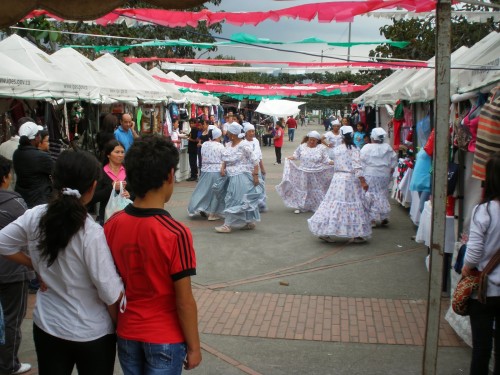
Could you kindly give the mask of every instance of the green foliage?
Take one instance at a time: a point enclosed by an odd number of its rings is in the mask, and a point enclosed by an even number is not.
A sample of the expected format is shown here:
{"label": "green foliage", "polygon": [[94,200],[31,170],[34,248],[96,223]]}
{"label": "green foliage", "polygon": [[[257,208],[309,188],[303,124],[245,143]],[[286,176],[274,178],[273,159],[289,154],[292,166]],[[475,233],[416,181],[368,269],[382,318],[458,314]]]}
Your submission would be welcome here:
{"label": "green foliage", "polygon": [[[143,39],[177,39],[182,38],[196,42],[216,42],[210,34],[222,32],[221,24],[215,24],[207,27],[206,22],[199,22],[197,27],[169,28],[163,26],[147,25],[130,28],[123,24],[114,24],[103,27],[82,22],[73,23],[57,22],[50,22],[44,17],[39,17],[34,19],[18,23],[17,26],[35,28],[41,30],[55,30],[76,33],[72,34],[53,33],[45,31],[36,31],[14,30],[20,35],[28,39],[42,49],[49,53],[53,52],[62,45],[118,45],[139,42]],[[138,48],[120,53],[115,53],[118,58],[128,56],[143,57],[155,56],[160,57],[173,57],[194,58],[197,50],[189,47],[156,47],[154,48]],[[144,2],[132,0],[124,7],[137,8],[153,8],[153,6]],[[86,34],[109,35],[131,38],[137,38],[137,40],[108,38],[78,35],[78,33]],[[97,57],[92,50],[79,50],[92,59]],[[198,11],[206,9],[205,5],[189,9],[192,11]],[[218,6],[222,0],[209,0],[208,2]],[[3,30],[10,34],[13,29]]]}

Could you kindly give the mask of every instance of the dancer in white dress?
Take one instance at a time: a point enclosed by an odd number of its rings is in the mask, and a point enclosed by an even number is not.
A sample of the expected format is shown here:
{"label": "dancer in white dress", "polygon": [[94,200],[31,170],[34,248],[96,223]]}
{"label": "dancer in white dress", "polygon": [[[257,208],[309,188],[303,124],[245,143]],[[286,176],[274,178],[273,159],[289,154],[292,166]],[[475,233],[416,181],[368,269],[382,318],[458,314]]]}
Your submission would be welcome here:
{"label": "dancer in white dress", "polygon": [[[330,185],[333,174],[333,167],[328,155],[326,146],[320,144],[321,135],[315,131],[310,131],[299,146],[294,152],[293,155],[285,160],[282,182],[275,187],[278,193],[287,207],[294,208],[296,214],[309,211],[316,211],[323,199]],[[300,166],[298,166],[291,160],[300,160]]]}
{"label": "dancer in white dress", "polygon": [[242,128],[238,123],[231,123],[228,127],[228,133],[230,142],[224,150],[222,157],[223,162],[221,166],[221,176],[227,176],[228,180],[227,184],[222,193],[225,197],[225,207],[224,212],[225,220],[224,225],[214,228],[218,233],[230,233],[234,228],[255,230],[255,222],[260,221],[260,214],[258,204],[261,199],[264,191],[259,179],[258,168],[258,160],[255,156],[252,149],[248,144],[242,142],[243,135]]}
{"label": "dancer in white dress", "polygon": [[188,212],[191,217],[198,213],[205,217],[208,213],[208,221],[221,219],[224,209],[224,201],[219,199],[218,195],[212,191],[212,187],[216,181],[220,178],[220,170],[222,162],[222,155],[225,147],[220,143],[222,132],[219,128],[213,128],[211,132],[212,136],[212,140],[203,143],[201,150],[202,160],[203,160],[200,177],[195,189],[192,194],[188,207]]}
{"label": "dancer in white dress", "polygon": [[344,140],[344,144],[333,149],[334,175],[329,188],[324,199],[315,213],[308,221],[309,230],[315,235],[328,242],[332,242],[339,238],[346,238],[353,242],[363,242],[372,235],[369,215],[365,207],[365,199],[363,190],[367,191],[368,187],[362,174],[362,168],[358,149],[353,144],[353,130],[351,126],[343,126],[340,130]]}
{"label": "dancer in white dress", "polygon": [[321,139],[322,143],[328,147],[328,154],[332,156],[333,149],[338,146],[342,144],[342,136],[340,132],[340,129],[341,125],[339,121],[340,120],[334,119],[331,124],[333,129],[329,131],[324,134]]}
{"label": "dancer in white dress", "polygon": [[365,145],[360,152],[361,161],[363,166],[363,173],[369,188],[367,194],[370,199],[370,216],[372,227],[379,225],[387,225],[389,221],[390,210],[389,195],[389,186],[391,182],[394,169],[397,164],[397,155],[389,144],[384,143],[386,132],[381,128],[374,128],[371,133],[372,143]]}
{"label": "dancer in white dress", "polygon": [[267,197],[265,193],[265,182],[266,172],[265,167],[263,163],[263,157],[262,152],[259,141],[255,137],[255,126],[247,122],[243,122],[243,128],[245,136],[243,142],[247,143],[252,149],[256,157],[259,161],[259,176],[260,182],[264,188],[264,193],[262,197],[261,201],[259,201],[259,209],[261,213],[267,211]]}

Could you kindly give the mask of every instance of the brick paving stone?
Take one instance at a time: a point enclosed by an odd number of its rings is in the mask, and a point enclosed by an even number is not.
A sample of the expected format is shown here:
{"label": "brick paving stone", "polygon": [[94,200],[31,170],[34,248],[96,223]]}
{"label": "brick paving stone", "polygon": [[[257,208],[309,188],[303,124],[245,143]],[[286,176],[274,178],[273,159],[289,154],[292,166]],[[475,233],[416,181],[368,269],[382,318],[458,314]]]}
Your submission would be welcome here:
{"label": "brick paving stone", "polygon": [[[416,300],[335,297],[327,296],[288,295],[267,293],[245,292],[238,292],[204,289],[195,289],[194,294],[199,303],[200,331],[204,333],[272,338],[319,341],[325,341],[420,346],[424,345],[426,301]],[[441,324],[439,345],[453,347],[465,345],[443,318]],[[446,311],[448,301],[443,301],[442,311]]]}

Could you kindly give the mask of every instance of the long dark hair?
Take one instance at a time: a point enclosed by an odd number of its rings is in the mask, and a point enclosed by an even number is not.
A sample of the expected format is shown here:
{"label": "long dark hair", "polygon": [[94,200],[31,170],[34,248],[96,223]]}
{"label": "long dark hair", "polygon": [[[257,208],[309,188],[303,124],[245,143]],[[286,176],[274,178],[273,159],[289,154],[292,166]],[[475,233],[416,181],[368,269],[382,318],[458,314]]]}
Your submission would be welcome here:
{"label": "long dark hair", "polygon": [[355,145],[354,144],[352,136],[352,133],[347,133],[342,135],[344,143],[348,149],[353,149],[351,148]]}
{"label": "long dark hair", "polygon": [[41,253],[41,258],[47,261],[47,267],[51,266],[57,258],[59,253],[64,250],[73,236],[84,226],[87,215],[86,206],[75,195],[66,195],[61,192],[65,188],[76,190],[81,194],[86,193],[99,178],[101,169],[96,158],[88,152],[82,151],[64,151],[58,158],[55,164],[53,176],[53,186],[55,195],[48,205],[46,211],[41,218],[39,224],[40,239],[38,247]]}
{"label": "long dark hair", "polygon": [[3,183],[3,180],[7,178],[12,169],[12,162],[6,158],[0,155],[0,183]]}
{"label": "long dark hair", "polygon": [[[482,200],[480,204],[486,204],[487,213],[490,219],[489,221],[490,223],[484,233],[488,233],[489,227],[491,223],[490,202],[496,200],[500,200],[500,152],[495,152],[497,153],[492,154],[486,164],[485,172],[484,189],[484,194]],[[475,220],[475,216],[474,214],[473,220]]]}

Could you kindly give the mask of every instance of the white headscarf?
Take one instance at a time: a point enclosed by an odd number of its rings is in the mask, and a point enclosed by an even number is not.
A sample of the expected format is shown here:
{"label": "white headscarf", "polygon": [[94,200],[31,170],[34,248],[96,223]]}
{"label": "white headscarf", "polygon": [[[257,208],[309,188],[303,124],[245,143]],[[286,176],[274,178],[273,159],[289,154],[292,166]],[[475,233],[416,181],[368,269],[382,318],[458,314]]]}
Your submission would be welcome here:
{"label": "white headscarf", "polygon": [[212,139],[214,140],[221,137],[222,136],[222,132],[218,127],[217,129],[216,127],[212,129]]}
{"label": "white headscarf", "polygon": [[316,131],[311,131],[306,135],[310,138],[314,138],[319,140],[321,139],[321,135]]}
{"label": "white headscarf", "polygon": [[251,130],[255,130],[255,126],[250,123],[246,122],[244,123],[243,124],[243,129],[245,133]]}
{"label": "white headscarf", "polygon": [[341,127],[340,130],[341,135],[343,136],[350,133],[352,134],[353,132],[353,128],[351,126],[345,125]]}
{"label": "white headscarf", "polygon": [[383,142],[384,139],[386,134],[385,130],[379,127],[378,128],[374,128],[371,132],[371,136],[370,134],[371,139],[376,140]]}

